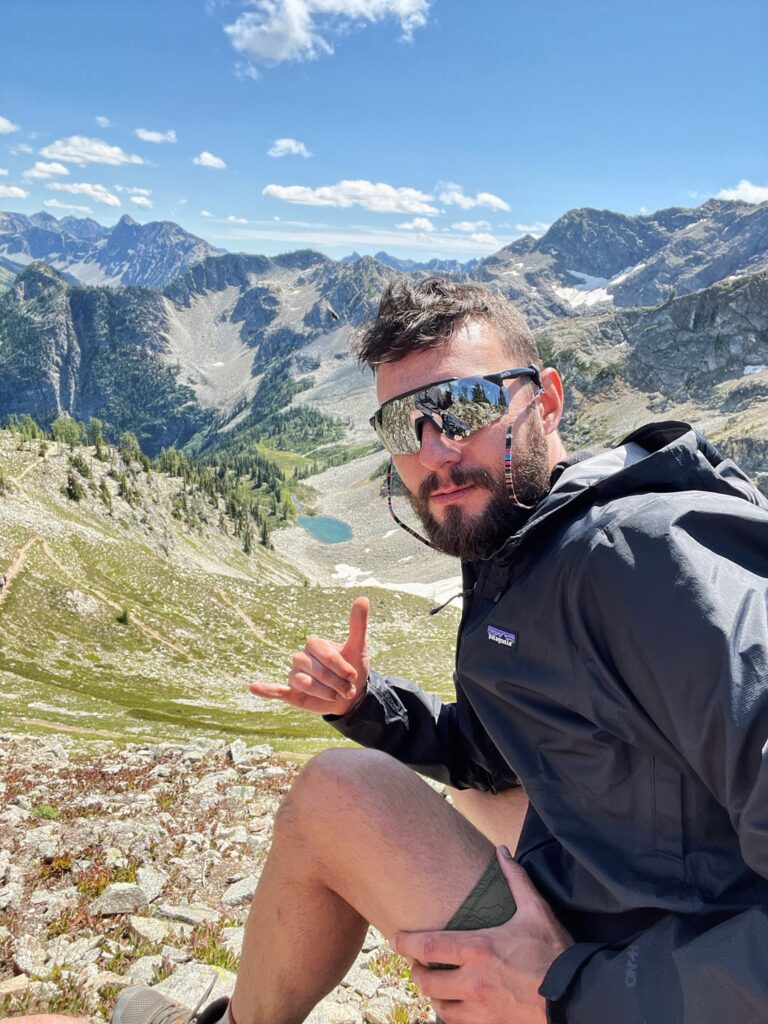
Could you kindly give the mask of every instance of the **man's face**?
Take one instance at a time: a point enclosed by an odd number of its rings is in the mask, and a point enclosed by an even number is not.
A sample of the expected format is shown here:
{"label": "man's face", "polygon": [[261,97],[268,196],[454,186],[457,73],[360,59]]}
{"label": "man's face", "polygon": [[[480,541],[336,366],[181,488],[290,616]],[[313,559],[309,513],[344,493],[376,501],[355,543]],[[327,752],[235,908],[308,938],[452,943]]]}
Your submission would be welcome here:
{"label": "man's face", "polygon": [[[523,378],[508,382],[510,405],[504,417],[464,439],[450,439],[426,422],[424,426],[419,455],[394,455],[394,462],[412,504],[433,544],[443,552],[469,560],[487,557],[524,521],[527,512],[508,497],[504,476],[504,455],[508,426],[513,428],[512,464],[515,493],[518,501],[531,506],[548,490],[550,470],[549,451],[529,379]],[[395,363],[382,363],[377,370],[377,393],[380,404],[407,391],[447,378],[486,374],[508,368],[511,358],[491,327],[481,322],[470,322],[458,329],[447,343],[435,349],[414,352]]]}

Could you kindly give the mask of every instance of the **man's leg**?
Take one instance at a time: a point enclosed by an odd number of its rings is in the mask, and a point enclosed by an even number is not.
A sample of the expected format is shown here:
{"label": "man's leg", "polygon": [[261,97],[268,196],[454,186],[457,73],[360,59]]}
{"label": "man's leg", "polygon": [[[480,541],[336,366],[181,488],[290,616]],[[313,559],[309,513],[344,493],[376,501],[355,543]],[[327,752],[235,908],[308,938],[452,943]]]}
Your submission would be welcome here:
{"label": "man's leg", "polygon": [[447,787],[448,792],[455,807],[463,815],[496,846],[505,845],[514,853],[516,849],[528,806],[528,799],[524,789],[520,786],[494,794],[475,790],[459,790]]}
{"label": "man's leg", "polygon": [[237,1024],[299,1024],[315,1004],[341,980],[359,951],[369,921],[387,936],[398,930],[442,929],[479,880],[493,855],[493,845],[414,773],[386,755],[373,751],[333,750],[315,757],[304,769],[277,814],[272,847],[251,907],[232,1007]]}

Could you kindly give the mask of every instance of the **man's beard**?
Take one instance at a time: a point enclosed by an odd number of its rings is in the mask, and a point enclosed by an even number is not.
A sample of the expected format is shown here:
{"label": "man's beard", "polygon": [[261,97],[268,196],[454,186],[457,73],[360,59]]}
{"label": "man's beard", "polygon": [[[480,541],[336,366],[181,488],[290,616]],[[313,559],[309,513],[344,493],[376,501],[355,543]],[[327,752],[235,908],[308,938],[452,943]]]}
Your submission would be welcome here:
{"label": "man's beard", "polygon": [[532,417],[528,428],[515,446],[512,457],[512,476],[514,487],[514,500],[508,494],[503,471],[503,453],[500,452],[498,476],[494,476],[486,470],[478,468],[463,468],[459,465],[451,466],[448,475],[453,486],[475,485],[490,491],[491,498],[479,516],[468,516],[458,503],[447,506],[442,522],[438,521],[428,507],[431,493],[446,484],[433,472],[421,484],[417,494],[406,490],[409,502],[420,519],[431,542],[440,551],[467,561],[474,561],[489,557],[526,522],[531,510],[520,505],[534,506],[548,491],[550,475],[546,441],[539,421]]}

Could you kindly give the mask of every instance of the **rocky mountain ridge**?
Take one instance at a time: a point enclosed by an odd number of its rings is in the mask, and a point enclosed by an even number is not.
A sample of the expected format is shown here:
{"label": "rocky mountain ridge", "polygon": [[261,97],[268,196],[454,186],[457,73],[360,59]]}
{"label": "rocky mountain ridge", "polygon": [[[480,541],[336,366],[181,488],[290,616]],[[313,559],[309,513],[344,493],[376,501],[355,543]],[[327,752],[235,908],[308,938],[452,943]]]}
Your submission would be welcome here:
{"label": "rocky mountain ridge", "polygon": [[69,282],[89,284],[138,285],[162,287],[190,266],[210,255],[219,254],[220,250],[171,222],[152,222],[142,225],[126,214],[109,230],[90,218],[65,217],[59,220],[43,211],[29,216],[0,212],[0,258],[18,271],[34,260],[43,260],[64,274]]}
{"label": "rocky mountain ridge", "polygon": [[73,286],[45,263],[35,262],[18,275],[10,289],[0,297],[0,406],[4,416],[28,413],[48,423],[63,411],[86,423],[91,417],[102,418],[114,440],[126,429],[136,433],[152,455],[169,444],[181,445],[207,422],[191,388],[178,381],[178,370],[167,357],[164,339],[167,317],[161,296],[153,290],[136,288],[112,289]]}
{"label": "rocky mountain ridge", "polygon": [[616,440],[639,424],[654,419],[678,419],[694,423],[755,478],[759,486],[768,494],[768,270],[726,281],[694,293],[677,297],[650,309],[612,309],[573,319],[549,322],[535,333],[544,360],[558,367],[565,382],[567,396],[564,435],[573,447]]}
{"label": "rocky mountain ridge", "polygon": [[611,305],[623,308],[660,305],[672,295],[688,294],[727,279],[768,269],[768,203],[757,205],[713,199],[698,208],[672,208],[652,214],[631,217],[607,211],[584,209],[570,211],[553,224],[540,239],[527,235],[479,263],[470,276],[498,288],[520,308],[533,326],[548,320]]}
{"label": "rocky mountain ridge", "polygon": [[[588,208],[569,210],[541,236],[525,235],[485,259],[464,262],[436,258],[426,261],[405,260],[381,251],[373,258],[377,264],[399,273],[456,275],[491,283],[518,304],[533,325],[602,304],[622,307],[658,305],[672,294],[687,294],[727,278],[768,268],[768,203],[756,205],[713,199],[695,208],[676,207],[634,216]],[[89,218],[65,217],[58,221],[46,212],[30,216],[0,212],[0,270],[6,274],[38,258],[46,261],[72,280],[87,284],[138,284],[163,288],[196,263],[221,252],[171,222],[153,222],[142,226],[126,215],[110,231]],[[358,263],[362,257],[355,253],[337,262],[339,266]],[[314,253],[310,260],[336,263]],[[295,254],[272,258],[290,261]]]}
{"label": "rocky mountain ridge", "polygon": [[[371,442],[367,420],[376,404],[369,376],[360,372],[348,353],[353,334],[375,311],[383,286],[400,272],[370,256],[339,262],[308,249],[272,257],[241,254],[208,255],[161,290],[75,287],[40,264],[28,268],[0,300],[0,417],[24,411],[48,421],[63,409],[84,420],[93,414],[122,429],[132,429],[152,451],[171,441],[182,445],[203,425],[209,447],[215,430],[236,434],[246,423],[263,380],[291,409],[312,408],[337,419],[350,444]],[[599,441],[588,407],[596,382],[588,382],[580,399],[575,383],[589,373],[610,384],[615,411],[605,422],[652,417],[667,403],[738,447],[763,435],[762,419],[735,396],[759,388],[761,370],[747,369],[767,365],[763,281],[768,262],[768,203],[757,205],[712,200],[695,209],[674,208],[636,217],[595,210],[571,210],[538,239],[526,235],[463,275],[501,290],[522,310],[541,337],[568,339],[554,344],[574,400],[567,420],[574,439],[587,434]],[[69,231],[88,240],[98,231],[95,222],[80,222]],[[595,330],[610,338],[594,359]],[[728,402],[710,397],[716,388],[733,390]],[[693,317],[687,334],[672,317]],[[750,469],[761,471],[756,457],[748,457]]]}

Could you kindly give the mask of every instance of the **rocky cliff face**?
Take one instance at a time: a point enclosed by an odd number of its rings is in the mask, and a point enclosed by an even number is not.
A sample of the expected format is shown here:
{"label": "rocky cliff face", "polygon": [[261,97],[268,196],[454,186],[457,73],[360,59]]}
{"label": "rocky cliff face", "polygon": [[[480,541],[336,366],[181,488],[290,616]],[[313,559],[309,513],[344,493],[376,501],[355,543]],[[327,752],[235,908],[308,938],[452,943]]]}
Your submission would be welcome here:
{"label": "rocky cliff face", "polygon": [[540,239],[522,238],[480,263],[469,275],[496,286],[522,309],[532,323],[603,307],[653,306],[664,302],[672,295],[688,294],[733,276],[741,276],[768,268],[768,203],[757,205],[712,200],[695,209],[672,208],[649,215],[630,217],[608,211],[585,209],[568,211]]}
{"label": "rocky cliff face", "polygon": [[668,301],[663,306],[647,309],[616,310],[549,323],[538,330],[537,337],[545,359],[560,369],[566,383],[568,399],[565,432],[574,447],[617,438],[645,420],[676,417],[697,424],[767,490],[768,471],[768,272],[763,271]]}
{"label": "rocky cliff face", "polygon": [[178,383],[176,370],[167,363],[164,336],[168,320],[161,296],[152,290],[136,288],[117,289],[73,287],[44,263],[34,263],[18,276],[10,290],[0,300],[0,415],[28,413],[47,423],[64,411],[84,422],[94,416],[103,420],[112,437],[130,429],[137,435],[152,454],[165,444],[184,443],[206,420],[190,389]]}

